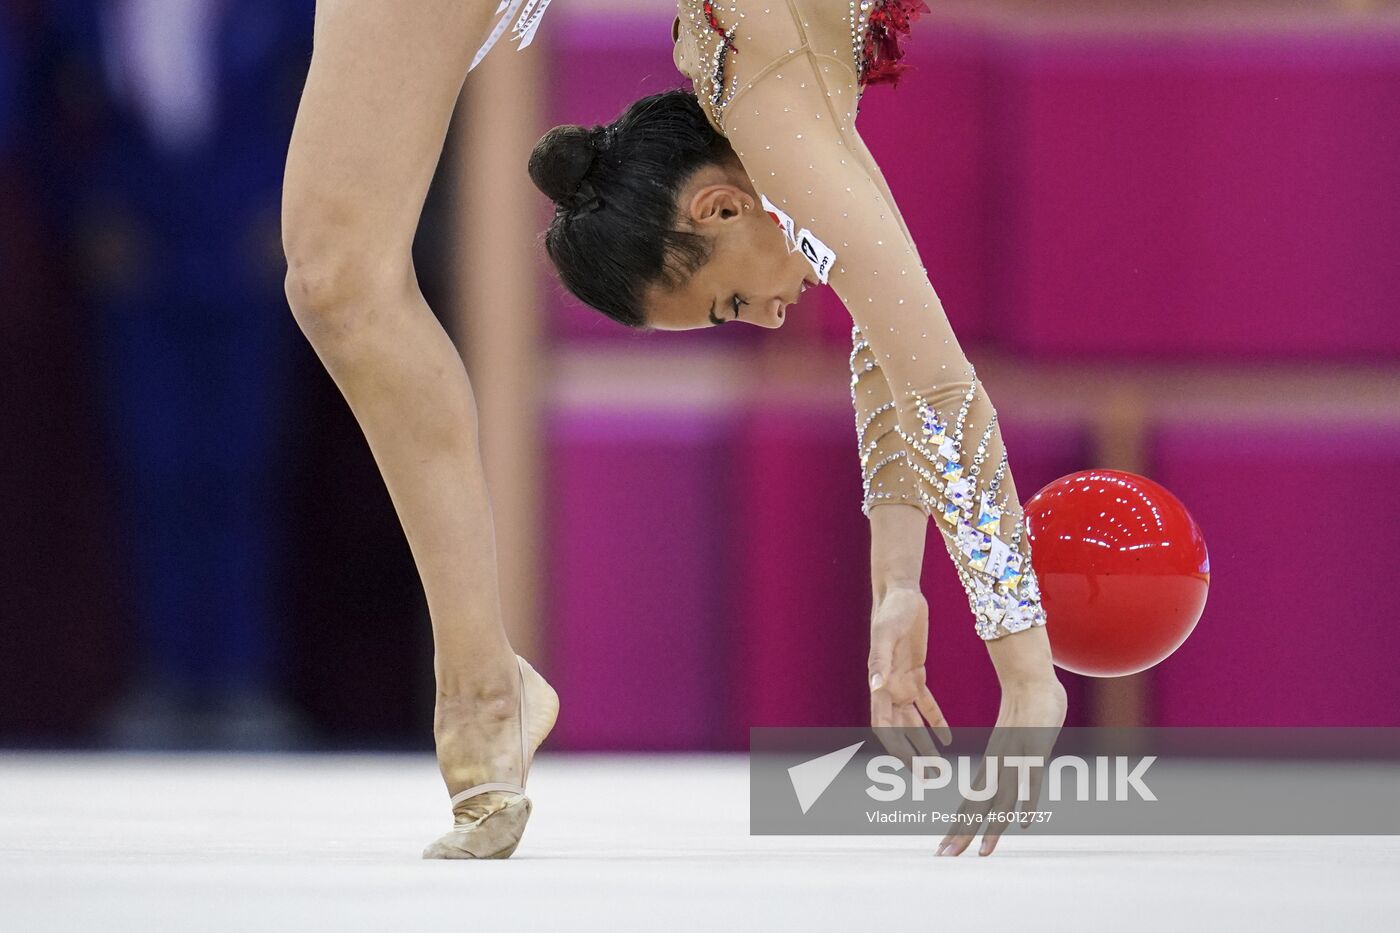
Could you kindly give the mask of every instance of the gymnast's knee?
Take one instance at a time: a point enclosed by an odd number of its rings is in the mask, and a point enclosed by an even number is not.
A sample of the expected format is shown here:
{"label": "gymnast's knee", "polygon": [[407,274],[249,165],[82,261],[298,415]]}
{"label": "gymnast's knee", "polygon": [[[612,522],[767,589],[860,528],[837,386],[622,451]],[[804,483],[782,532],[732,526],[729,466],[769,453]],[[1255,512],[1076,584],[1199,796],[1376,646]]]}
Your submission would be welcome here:
{"label": "gymnast's knee", "polygon": [[289,307],[309,339],[315,342],[354,335],[360,328],[416,287],[409,247],[394,247],[382,233],[362,230],[327,211],[286,210],[283,219],[283,243],[287,266],[285,289]]}

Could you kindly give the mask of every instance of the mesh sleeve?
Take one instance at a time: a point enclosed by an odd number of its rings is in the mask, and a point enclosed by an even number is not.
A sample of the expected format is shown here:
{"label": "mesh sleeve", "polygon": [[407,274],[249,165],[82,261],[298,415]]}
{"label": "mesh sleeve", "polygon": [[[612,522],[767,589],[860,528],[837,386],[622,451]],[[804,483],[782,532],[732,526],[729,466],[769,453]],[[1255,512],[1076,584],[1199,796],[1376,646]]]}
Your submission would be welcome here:
{"label": "mesh sleeve", "polygon": [[894,504],[915,506],[930,515],[930,496],[908,458],[908,448],[900,434],[900,427],[892,394],[867,342],[857,327],[852,329],[852,349],[850,359],[852,401],[855,413],[857,444],[862,476],[862,510],[867,516],[875,506]]}
{"label": "mesh sleeve", "polygon": [[[851,64],[821,52],[789,21],[787,40],[767,43],[773,55],[733,55],[735,75],[736,92],[724,103],[721,124],[758,191],[835,254],[828,280],[851,314],[857,333],[852,384],[858,412],[867,509],[883,494],[919,502],[932,514],[965,589],[980,637],[992,640],[1045,622],[1021,509],[993,404],[958,342],[880,172],[853,127],[858,88]],[[764,14],[755,11],[746,51],[764,48]],[[882,373],[889,397],[879,394],[874,380]]]}

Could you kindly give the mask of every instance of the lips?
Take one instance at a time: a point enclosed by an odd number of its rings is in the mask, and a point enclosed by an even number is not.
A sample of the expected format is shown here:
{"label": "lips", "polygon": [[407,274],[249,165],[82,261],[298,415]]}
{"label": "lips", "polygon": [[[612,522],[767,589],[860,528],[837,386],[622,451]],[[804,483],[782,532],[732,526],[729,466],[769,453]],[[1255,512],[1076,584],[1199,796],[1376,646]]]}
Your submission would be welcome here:
{"label": "lips", "polygon": [[786,311],[791,305],[796,304],[801,297],[810,287],[814,287],[820,283],[808,277],[805,277],[799,281],[799,288],[797,294],[790,300],[783,298],[778,298],[778,306],[776,310],[777,320],[782,321]]}

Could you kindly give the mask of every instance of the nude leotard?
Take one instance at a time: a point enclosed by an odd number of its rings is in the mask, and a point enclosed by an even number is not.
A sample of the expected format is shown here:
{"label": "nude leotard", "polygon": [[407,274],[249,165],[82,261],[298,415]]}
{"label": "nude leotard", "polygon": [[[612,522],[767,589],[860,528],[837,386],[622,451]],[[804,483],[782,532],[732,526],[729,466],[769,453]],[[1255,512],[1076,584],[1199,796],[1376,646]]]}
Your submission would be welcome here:
{"label": "nude leotard", "polygon": [[509,29],[513,41],[517,42],[517,50],[523,50],[531,44],[551,0],[501,0],[495,13],[499,19],[475,55],[467,71],[474,70]]}
{"label": "nude leotard", "polygon": [[934,518],[968,595],[979,636],[989,640],[1045,623],[1023,512],[1008,465],[994,407],[955,336],[883,176],[854,127],[872,21],[883,5],[872,0],[739,0],[709,4],[680,0],[681,35],[676,50],[677,65],[694,81],[697,96],[714,126],[729,139],[759,193],[832,253],[828,279],[853,318],[852,391],[864,485],[864,511],[888,505],[916,506]]}

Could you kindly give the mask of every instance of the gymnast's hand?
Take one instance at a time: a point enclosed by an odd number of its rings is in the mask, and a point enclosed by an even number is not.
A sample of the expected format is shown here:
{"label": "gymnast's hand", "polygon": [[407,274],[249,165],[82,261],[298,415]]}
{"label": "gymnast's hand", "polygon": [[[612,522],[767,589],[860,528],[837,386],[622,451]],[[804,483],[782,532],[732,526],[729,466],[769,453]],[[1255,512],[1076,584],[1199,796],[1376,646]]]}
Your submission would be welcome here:
{"label": "gymnast's hand", "polygon": [[[1045,627],[1037,627],[985,643],[1002,685],[1002,697],[995,728],[992,732],[980,768],[970,786],[986,787],[988,761],[996,761],[996,794],[987,801],[965,801],[959,811],[962,815],[938,847],[937,855],[958,856],[973,842],[978,826],[984,830],[979,855],[991,855],[1004,831],[1014,823],[1024,828],[1030,825],[1039,806],[1045,766],[1014,767],[1006,764],[1008,757],[1016,756],[1049,762],[1067,711],[1066,692],[1055,676]],[[974,827],[970,833],[963,827]]]}
{"label": "gymnast's hand", "polygon": [[951,732],[947,722],[926,683],[925,667],[928,629],[928,604],[921,593],[914,589],[896,588],[888,591],[874,606],[871,623],[871,645],[868,670],[871,693],[871,724],[888,752],[908,763],[914,755],[936,756],[938,752],[925,725],[925,720],[942,742],[951,743]]}

